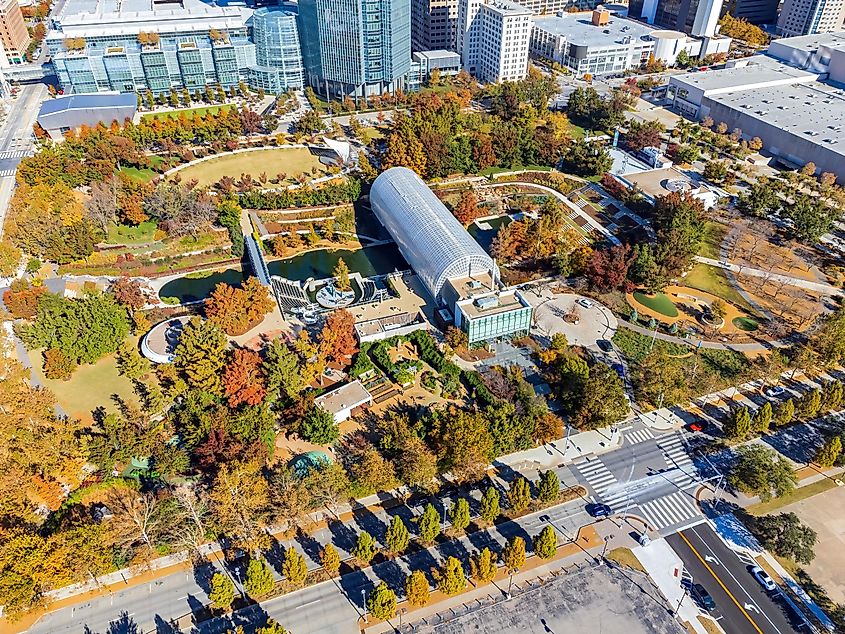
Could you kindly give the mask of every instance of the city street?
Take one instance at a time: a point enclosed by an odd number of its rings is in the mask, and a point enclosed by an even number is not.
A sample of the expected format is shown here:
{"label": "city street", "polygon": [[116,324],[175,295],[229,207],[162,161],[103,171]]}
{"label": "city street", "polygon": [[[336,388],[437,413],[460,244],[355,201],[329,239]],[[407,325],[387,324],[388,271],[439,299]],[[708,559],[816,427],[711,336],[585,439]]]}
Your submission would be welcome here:
{"label": "city street", "polygon": [[20,85],[20,92],[11,102],[3,125],[0,129],[0,238],[2,236],[5,217],[15,184],[15,171],[22,158],[30,153],[32,149],[33,128],[41,105],[47,94],[47,87],[43,84]]}
{"label": "city street", "polygon": [[683,561],[686,570],[692,577],[692,583],[701,583],[714,599],[716,607],[711,613],[728,634],[787,634],[794,631],[801,622],[782,599],[779,592],[768,594],[747,569],[754,563],[750,560],[742,561],[734,551],[730,550],[708,525],[702,524],[667,537],[668,542]]}

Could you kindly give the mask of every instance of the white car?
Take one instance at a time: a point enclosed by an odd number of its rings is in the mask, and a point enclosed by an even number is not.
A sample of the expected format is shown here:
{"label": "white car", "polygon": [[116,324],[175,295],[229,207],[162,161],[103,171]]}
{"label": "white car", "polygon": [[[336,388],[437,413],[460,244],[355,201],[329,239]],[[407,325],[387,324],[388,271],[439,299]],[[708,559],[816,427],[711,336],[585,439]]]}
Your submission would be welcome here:
{"label": "white car", "polygon": [[755,578],[766,591],[771,592],[776,590],[777,586],[772,578],[759,566],[754,566],[749,569],[750,571]]}
{"label": "white car", "polygon": [[787,391],[783,387],[775,385],[777,386],[771,386],[765,389],[764,392],[765,396],[774,398],[775,397],[779,397]]}
{"label": "white car", "polygon": [[588,299],[584,298],[580,298],[575,302],[584,308],[588,309],[593,307],[593,302]]}

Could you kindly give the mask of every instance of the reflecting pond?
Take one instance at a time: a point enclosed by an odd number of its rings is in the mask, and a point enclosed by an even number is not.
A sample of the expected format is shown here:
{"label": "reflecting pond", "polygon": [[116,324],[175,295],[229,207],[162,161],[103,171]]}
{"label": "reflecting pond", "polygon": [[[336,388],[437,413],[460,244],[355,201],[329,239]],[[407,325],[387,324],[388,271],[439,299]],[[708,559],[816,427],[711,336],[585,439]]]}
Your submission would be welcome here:
{"label": "reflecting pond", "polygon": [[[322,249],[307,252],[289,258],[268,262],[268,267],[271,274],[295,280],[319,279],[330,277],[339,260],[343,259],[351,272],[357,272],[365,277],[385,274],[398,270],[404,270],[410,268],[393,243],[354,250],[339,249],[335,250]],[[240,269],[228,268],[229,269],[189,274],[166,283],[159,292],[160,297],[176,297],[182,302],[198,301],[209,295],[215,286],[222,282],[232,285],[239,285],[244,277]]]}

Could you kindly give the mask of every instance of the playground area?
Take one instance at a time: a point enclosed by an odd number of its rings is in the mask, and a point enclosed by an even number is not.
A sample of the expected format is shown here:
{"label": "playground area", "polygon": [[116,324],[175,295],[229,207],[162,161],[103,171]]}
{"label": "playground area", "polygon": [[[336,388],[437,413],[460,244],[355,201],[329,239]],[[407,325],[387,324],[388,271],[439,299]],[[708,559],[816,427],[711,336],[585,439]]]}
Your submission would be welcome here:
{"label": "playground area", "polygon": [[[712,294],[685,286],[669,286],[662,292],[651,294],[640,291],[626,294],[627,303],[636,311],[639,318],[653,319],[657,322],[678,331],[707,329],[716,330],[722,335],[746,335],[759,329],[759,323],[756,318],[740,308]],[[714,327],[707,319],[713,304],[717,300],[723,303],[725,313],[722,325]]]}

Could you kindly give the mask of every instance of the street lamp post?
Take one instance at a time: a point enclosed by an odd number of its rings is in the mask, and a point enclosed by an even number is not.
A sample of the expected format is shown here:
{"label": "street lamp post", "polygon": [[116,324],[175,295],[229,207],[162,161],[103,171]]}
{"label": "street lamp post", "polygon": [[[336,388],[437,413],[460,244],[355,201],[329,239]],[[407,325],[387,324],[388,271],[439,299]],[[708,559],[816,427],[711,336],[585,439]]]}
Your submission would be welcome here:
{"label": "street lamp post", "polygon": [[446,500],[445,496],[442,500],[442,530],[444,534],[446,530],[446,517],[447,509],[446,504]]}
{"label": "street lamp post", "polygon": [[364,608],[364,619],[365,623],[368,623],[368,613],[366,595],[366,588],[362,588],[363,610]]}

